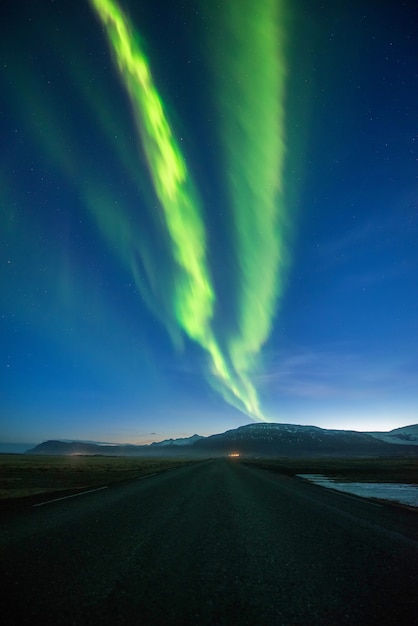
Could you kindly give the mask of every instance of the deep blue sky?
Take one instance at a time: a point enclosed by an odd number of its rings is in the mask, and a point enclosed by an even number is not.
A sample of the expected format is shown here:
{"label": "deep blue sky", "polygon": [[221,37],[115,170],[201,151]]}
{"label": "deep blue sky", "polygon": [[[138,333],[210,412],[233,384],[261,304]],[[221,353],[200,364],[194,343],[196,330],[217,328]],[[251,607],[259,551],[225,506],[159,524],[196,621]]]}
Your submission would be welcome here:
{"label": "deep blue sky", "polygon": [[[1,73],[0,274],[1,286],[0,441],[33,442],[57,438],[143,443],[170,437],[215,433],[250,422],[250,417],[229,404],[207,381],[205,351],[176,325],[168,323],[164,308],[171,297],[172,259],[158,227],[159,214],[140,147],[129,101],[115,68],[104,33],[88,2],[18,0],[1,4]],[[286,240],[290,262],[282,275],[285,286],[277,303],[272,328],[251,375],[265,417],[272,421],[364,430],[383,430],[418,422],[418,115],[418,42],[415,1],[289,1],[286,20],[285,205],[291,228]],[[204,207],[209,263],[217,286],[217,326],[220,337],[226,337],[235,309],[237,259],[230,238],[234,227],[223,181],[219,124],[223,111],[214,112],[205,28],[207,17],[199,2],[147,1],[143,3],[123,2],[146,50],[153,77],[197,185]],[[138,262],[139,279],[129,270],[132,259],[116,239],[113,247],[85,205],[92,201],[99,215],[124,212],[135,225],[138,249],[149,248],[153,273]],[[159,290],[160,300],[149,302],[144,294]]]}

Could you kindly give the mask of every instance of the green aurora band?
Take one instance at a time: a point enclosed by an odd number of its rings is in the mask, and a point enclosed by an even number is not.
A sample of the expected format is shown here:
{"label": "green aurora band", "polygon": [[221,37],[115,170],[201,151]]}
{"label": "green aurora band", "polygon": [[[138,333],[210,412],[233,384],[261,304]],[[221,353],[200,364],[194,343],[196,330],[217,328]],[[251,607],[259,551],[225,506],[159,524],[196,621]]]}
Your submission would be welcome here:
{"label": "green aurora band", "polygon": [[[215,103],[220,113],[220,133],[229,204],[233,218],[234,248],[238,260],[237,301],[238,318],[233,332],[222,350],[214,332],[215,291],[207,260],[205,227],[198,194],[165,112],[163,103],[154,84],[148,61],[126,15],[114,0],[89,0],[104,27],[122,82],[128,93],[153,187],[163,211],[164,221],[176,269],[172,274],[174,285],[171,311],[180,328],[210,354],[212,384],[228,402],[252,417],[263,420],[256,390],[250,379],[255,360],[270,333],[277,302],[282,294],[287,258],[285,239],[288,229],[283,199],[283,176],[285,149],[284,132],[284,90],[286,70],[282,27],[286,16],[284,0],[265,0],[255,3],[250,0],[232,1],[221,6],[213,23],[219,36],[209,38],[217,43],[209,58],[213,71]],[[87,203],[106,239],[112,244],[112,235],[124,230],[125,247],[115,243],[114,249],[129,258],[129,249],[136,250],[144,259],[144,249],[130,229],[122,213],[111,215],[111,210],[97,207],[91,196]],[[140,288],[136,264],[130,261],[130,268]],[[142,295],[155,313],[156,307],[141,289]],[[168,328],[174,322],[166,320]]]}
{"label": "green aurora band", "polygon": [[242,411],[254,418],[263,419],[255,389],[244,371],[240,371],[237,357],[233,356],[233,368],[223,353],[217,341],[212,327],[215,299],[215,294],[207,262],[205,229],[199,200],[182,154],[175,139],[164,110],[164,106],[153,82],[148,62],[134,34],[130,22],[119,6],[112,0],[90,0],[105,29],[121,79],[129,95],[137,126],[138,133],[147,161],[150,175],[156,195],[162,207],[166,226],[178,271],[175,278],[173,311],[179,325],[189,337],[201,345],[210,355],[212,373],[216,378],[225,398]]}
{"label": "green aurora band", "polygon": [[235,372],[251,372],[254,359],[269,336],[278,300],[281,296],[288,257],[285,242],[289,229],[283,199],[283,177],[285,150],[284,113],[286,67],[284,47],[284,25],[286,17],[286,4],[284,0],[241,0],[221,3],[218,20],[214,20],[215,32],[209,31],[210,54],[208,59],[213,69],[213,91],[219,112],[220,138],[224,153],[224,168],[235,230],[235,249],[240,271],[238,290],[238,327],[235,334],[229,341],[229,352]]}

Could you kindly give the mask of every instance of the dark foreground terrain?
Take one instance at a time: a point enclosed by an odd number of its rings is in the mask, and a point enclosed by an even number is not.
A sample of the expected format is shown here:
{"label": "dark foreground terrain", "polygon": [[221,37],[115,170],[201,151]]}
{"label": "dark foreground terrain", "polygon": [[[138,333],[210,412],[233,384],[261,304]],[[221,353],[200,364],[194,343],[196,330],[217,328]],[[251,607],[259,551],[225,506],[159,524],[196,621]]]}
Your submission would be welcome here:
{"label": "dark foreground terrain", "polygon": [[44,456],[23,454],[0,454],[0,511],[13,505],[13,500],[28,498],[37,494],[58,493],[62,496],[81,489],[87,489],[122,481],[135,479],[152,473],[164,471],[190,463],[191,459],[183,458],[155,458],[127,457],[92,455]]}
{"label": "dark foreground terrain", "polygon": [[340,458],[320,457],[322,458],[294,459],[285,458],[279,459],[249,459],[244,462],[250,466],[268,470],[292,477],[298,474],[322,474],[337,480],[345,482],[375,482],[400,483],[414,485],[418,485],[418,458],[409,457],[381,458]]}
{"label": "dark foreground terrain", "polygon": [[[0,527],[1,618],[3,624],[165,624],[204,625],[417,624],[418,532],[417,513],[390,505],[382,505],[322,489],[296,478],[218,459],[195,464],[44,505],[3,511]],[[50,494],[39,498],[37,505],[52,498]]]}

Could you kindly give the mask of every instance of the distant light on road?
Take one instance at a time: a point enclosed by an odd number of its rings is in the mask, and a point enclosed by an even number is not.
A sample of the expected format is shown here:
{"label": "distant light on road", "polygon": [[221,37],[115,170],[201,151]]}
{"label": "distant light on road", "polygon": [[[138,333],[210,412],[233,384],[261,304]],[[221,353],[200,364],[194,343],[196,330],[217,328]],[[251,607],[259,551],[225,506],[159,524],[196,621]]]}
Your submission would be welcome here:
{"label": "distant light on road", "polygon": [[232,452],[227,456],[232,457],[239,457],[240,455],[240,453],[236,452]]}

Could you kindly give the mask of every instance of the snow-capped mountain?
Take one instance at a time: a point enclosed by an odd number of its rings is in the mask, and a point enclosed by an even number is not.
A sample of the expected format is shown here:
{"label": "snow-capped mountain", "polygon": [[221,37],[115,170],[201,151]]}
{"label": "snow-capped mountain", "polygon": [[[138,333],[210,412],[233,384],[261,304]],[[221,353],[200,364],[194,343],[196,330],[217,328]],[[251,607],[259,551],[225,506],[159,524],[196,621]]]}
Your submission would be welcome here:
{"label": "snow-capped mountain", "polygon": [[414,445],[418,446],[418,424],[394,429],[389,432],[370,432],[369,434],[374,437],[388,443],[392,443],[400,445]]}
{"label": "snow-capped mountain", "polygon": [[205,438],[197,434],[193,434],[195,435],[185,438],[167,439],[160,442],[153,442],[150,446],[188,446],[193,445],[196,441]]}
{"label": "snow-capped mountain", "polygon": [[[219,435],[215,435],[203,439],[195,444],[194,449],[209,449],[217,453],[226,453],[233,448],[241,454],[247,455],[274,456],[333,456],[348,455],[357,456],[384,455],[399,453],[399,449],[364,432],[324,429],[314,426],[305,426],[289,424],[258,423],[246,425]],[[407,452],[405,447],[401,453]]]}
{"label": "snow-capped mountain", "polygon": [[232,453],[252,457],[314,457],[337,456],[354,457],[418,455],[418,424],[396,429],[387,433],[369,433],[352,431],[325,429],[314,426],[306,426],[290,424],[262,423],[253,423],[248,425],[207,437],[196,435],[186,438],[170,439],[144,446],[126,445],[99,445],[94,443],[47,441],[26,452],[33,454],[84,454],[134,456],[181,456],[203,458],[228,455]]}

